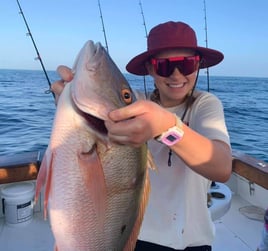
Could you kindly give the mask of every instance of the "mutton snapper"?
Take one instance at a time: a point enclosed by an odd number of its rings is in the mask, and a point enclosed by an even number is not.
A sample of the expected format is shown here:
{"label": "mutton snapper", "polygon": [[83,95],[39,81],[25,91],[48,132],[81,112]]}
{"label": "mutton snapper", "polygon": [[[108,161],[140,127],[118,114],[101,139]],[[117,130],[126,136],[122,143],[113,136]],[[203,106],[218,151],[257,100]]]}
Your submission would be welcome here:
{"label": "mutton snapper", "polygon": [[55,249],[59,251],[110,251],[133,250],[136,242],[147,201],[149,192],[149,184],[147,166],[147,150],[146,145],[138,148],[111,143],[107,138],[107,131],[104,125],[108,112],[131,103],[136,99],[126,80],[100,43],[88,41],[78,55],[73,68],[75,72],[74,79],[66,85],[59,99],[53,125],[50,141],[41,165],[37,180],[36,193],[36,199],[45,184],[45,197],[44,201],[45,213],[47,204],[53,233],[55,238]]}

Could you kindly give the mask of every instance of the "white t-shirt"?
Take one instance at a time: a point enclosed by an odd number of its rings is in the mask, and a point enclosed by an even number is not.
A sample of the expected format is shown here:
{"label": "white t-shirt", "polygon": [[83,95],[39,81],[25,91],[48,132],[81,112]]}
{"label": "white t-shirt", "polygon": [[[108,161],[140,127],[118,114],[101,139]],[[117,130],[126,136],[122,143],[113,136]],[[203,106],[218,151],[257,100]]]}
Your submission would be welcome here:
{"label": "white t-shirt", "polygon": [[[150,175],[151,191],[140,233],[138,239],[177,249],[184,249],[189,246],[211,245],[214,238],[215,230],[207,205],[207,192],[210,187],[211,181],[193,171],[173,152],[171,159],[171,166],[168,166],[169,148],[154,140],[150,140],[148,145],[157,167],[157,171],[150,170]],[[221,102],[217,97],[212,94],[207,92],[195,91],[193,96],[195,100],[185,117],[184,122],[192,129],[210,139],[220,140],[230,145],[229,138],[225,123],[223,109]],[[167,109],[181,117],[185,108],[185,103],[178,106]]]}

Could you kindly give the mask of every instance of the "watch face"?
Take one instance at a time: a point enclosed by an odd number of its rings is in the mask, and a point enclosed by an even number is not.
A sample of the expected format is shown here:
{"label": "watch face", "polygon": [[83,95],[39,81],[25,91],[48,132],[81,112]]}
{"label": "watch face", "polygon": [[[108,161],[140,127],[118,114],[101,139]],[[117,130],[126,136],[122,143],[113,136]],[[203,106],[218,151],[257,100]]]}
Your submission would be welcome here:
{"label": "watch face", "polygon": [[182,137],[183,136],[178,133],[179,132],[174,131],[173,132],[169,132],[167,135],[166,134],[164,138],[163,136],[162,142],[167,145],[170,146],[174,144],[179,141]]}
{"label": "watch face", "polygon": [[179,137],[176,137],[172,134],[171,134],[167,136],[166,139],[171,142],[173,142]]}

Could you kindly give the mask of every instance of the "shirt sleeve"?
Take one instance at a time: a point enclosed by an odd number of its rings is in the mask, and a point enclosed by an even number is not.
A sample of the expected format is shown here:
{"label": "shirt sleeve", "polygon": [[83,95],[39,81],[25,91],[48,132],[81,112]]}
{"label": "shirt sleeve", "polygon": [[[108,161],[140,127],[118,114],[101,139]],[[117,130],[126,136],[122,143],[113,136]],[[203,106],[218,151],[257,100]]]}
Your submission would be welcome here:
{"label": "shirt sleeve", "polygon": [[194,130],[208,138],[212,140],[219,140],[224,142],[230,145],[230,140],[225,121],[223,106],[220,100],[214,95],[210,93],[205,92],[201,92],[197,96],[190,113],[189,126]]}

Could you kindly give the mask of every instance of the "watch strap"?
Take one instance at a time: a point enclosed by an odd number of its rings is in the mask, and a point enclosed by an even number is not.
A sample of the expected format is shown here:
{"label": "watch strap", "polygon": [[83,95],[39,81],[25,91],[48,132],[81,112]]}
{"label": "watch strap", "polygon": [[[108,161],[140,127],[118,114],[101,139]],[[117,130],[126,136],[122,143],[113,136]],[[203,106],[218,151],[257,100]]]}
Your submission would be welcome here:
{"label": "watch strap", "polygon": [[175,114],[174,114],[176,121],[176,125],[170,128],[166,131],[164,132],[160,135],[154,138],[158,141],[158,142],[163,143],[169,146],[173,145],[179,141],[180,141],[184,134],[184,132],[182,128],[182,122],[180,118]]}

